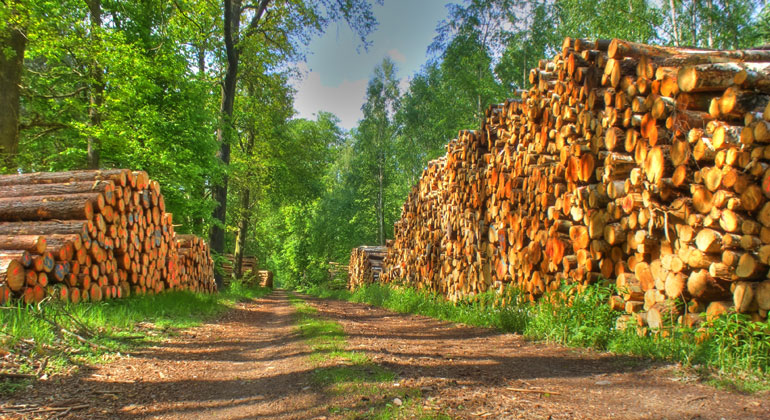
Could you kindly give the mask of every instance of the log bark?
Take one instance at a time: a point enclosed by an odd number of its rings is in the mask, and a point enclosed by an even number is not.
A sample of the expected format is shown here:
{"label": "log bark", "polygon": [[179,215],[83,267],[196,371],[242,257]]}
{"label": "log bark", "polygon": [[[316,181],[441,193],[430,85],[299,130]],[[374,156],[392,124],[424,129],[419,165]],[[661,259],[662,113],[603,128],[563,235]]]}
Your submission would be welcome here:
{"label": "log bark", "polygon": [[94,209],[105,205],[104,198],[101,193],[83,193],[81,194],[22,197],[0,198],[0,221],[28,221],[56,219],[61,220],[91,220],[94,215]]}

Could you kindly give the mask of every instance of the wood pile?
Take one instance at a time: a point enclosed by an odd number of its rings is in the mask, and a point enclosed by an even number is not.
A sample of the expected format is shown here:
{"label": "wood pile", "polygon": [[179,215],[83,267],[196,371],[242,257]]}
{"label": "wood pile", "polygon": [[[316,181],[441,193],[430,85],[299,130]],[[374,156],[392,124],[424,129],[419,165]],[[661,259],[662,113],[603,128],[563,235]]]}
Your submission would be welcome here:
{"label": "wood pile", "polygon": [[41,301],[47,296],[71,302],[94,301],[150,292],[157,293],[167,289],[185,289],[212,292],[216,290],[208,247],[198,239],[176,240],[171,214],[165,212],[165,204],[158,182],[150,179],[145,172],[116,169],[6,175],[0,176],[0,304],[18,296],[28,303]]}
{"label": "wood pile", "polygon": [[387,249],[385,246],[361,246],[353,249],[351,252],[350,262],[348,266],[348,286],[351,291],[362,285],[380,281],[383,265],[383,261],[386,255]]}
{"label": "wood pile", "polygon": [[214,280],[214,265],[208,244],[202,239],[194,235],[175,235],[175,239],[177,254],[177,272],[175,284],[176,286],[186,290],[201,291],[211,292],[217,289]]}
{"label": "wood pile", "polygon": [[[234,268],[234,263],[235,259],[234,254],[225,254],[226,261],[222,263],[222,269],[225,275],[225,278],[231,278],[233,274]],[[254,270],[257,266],[257,261],[256,257],[252,256],[243,256],[242,265],[242,272],[244,276],[248,273]]]}
{"label": "wood pile", "polygon": [[[532,87],[517,99],[490,106],[478,131],[463,131],[447,145],[447,155],[430,162],[405,202],[386,261],[383,282],[401,281],[457,299],[509,285],[518,287],[534,300],[565,282],[584,286],[602,280],[615,283],[620,293],[611,300],[612,307],[629,313],[621,319],[636,321],[641,329],[656,329],[675,323],[696,324],[702,311],[714,316],[728,310],[750,314],[754,320],[766,319],[770,303],[770,118],[770,49],[723,51],[652,46],[619,40],[564,39],[562,51],[551,60],[542,60],[529,76]],[[354,249],[350,267],[362,264]]]}
{"label": "wood pile", "polygon": [[269,270],[257,270],[257,277],[259,281],[259,285],[262,287],[273,288],[273,272]]}

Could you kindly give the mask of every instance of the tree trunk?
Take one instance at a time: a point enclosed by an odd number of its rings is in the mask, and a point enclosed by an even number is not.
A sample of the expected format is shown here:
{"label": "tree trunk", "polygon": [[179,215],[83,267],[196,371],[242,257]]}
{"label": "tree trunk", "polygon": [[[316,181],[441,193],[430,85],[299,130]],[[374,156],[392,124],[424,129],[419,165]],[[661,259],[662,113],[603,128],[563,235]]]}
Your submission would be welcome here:
{"label": "tree trunk", "polygon": [[19,134],[19,122],[21,78],[23,67],[24,52],[26,45],[26,37],[20,28],[12,28],[7,32],[0,35],[0,170],[4,167],[10,169],[13,165],[14,157],[18,150]]}
{"label": "tree trunk", "polygon": [[[251,191],[247,183],[243,188],[240,199],[241,219],[239,220],[238,233],[235,246],[233,268],[233,274],[237,280],[243,277],[243,262],[247,236],[250,222],[251,208]],[[256,134],[254,126],[250,125],[248,129],[248,135],[246,144],[241,146],[243,153],[247,158],[252,156],[254,147]],[[255,87],[253,83],[248,83],[248,93],[250,97],[256,97]],[[247,179],[254,175],[249,171],[247,171]],[[256,266],[252,268],[256,271]]]}
{"label": "tree trunk", "polygon": [[676,16],[676,11],[675,7],[674,0],[669,0],[671,11],[672,24],[673,28],[674,44],[675,46],[679,46],[680,42],[679,41],[679,36],[677,23]]}
{"label": "tree trunk", "polygon": [[384,189],[384,159],[381,154],[379,161],[378,168],[378,215],[377,213],[378,221],[378,241],[380,245],[384,245]]}
{"label": "tree trunk", "polygon": [[[100,161],[101,139],[93,131],[98,130],[101,126],[101,109],[103,102],[104,85],[103,70],[95,58],[91,63],[91,80],[89,90],[89,120],[88,124],[90,131],[87,138],[88,146],[87,154],[88,166],[91,169],[98,169]],[[95,49],[100,49],[101,44],[99,31],[101,30],[102,22],[102,17],[101,0],[90,0],[87,2],[90,12],[91,36],[91,41]]]}
{"label": "tree trunk", "polygon": [[243,272],[243,260],[245,248],[245,244],[250,222],[250,189],[246,186],[241,194],[241,198],[240,203],[243,214],[239,222],[238,233],[235,246],[234,255],[233,273],[235,278],[238,279],[242,278]]}
{"label": "tree trunk", "polygon": [[[224,39],[227,58],[225,77],[222,89],[222,98],[220,108],[221,119],[217,132],[217,140],[221,146],[217,154],[225,169],[221,183],[213,187],[213,197],[217,205],[213,213],[214,224],[211,229],[210,240],[211,249],[216,253],[221,255],[224,251],[225,241],[226,207],[228,187],[228,177],[226,169],[230,161],[230,138],[233,130],[232,123],[232,117],[236,92],[239,57],[238,41],[241,12],[241,0],[224,0]],[[217,287],[221,288],[223,280],[221,274],[216,274]]]}

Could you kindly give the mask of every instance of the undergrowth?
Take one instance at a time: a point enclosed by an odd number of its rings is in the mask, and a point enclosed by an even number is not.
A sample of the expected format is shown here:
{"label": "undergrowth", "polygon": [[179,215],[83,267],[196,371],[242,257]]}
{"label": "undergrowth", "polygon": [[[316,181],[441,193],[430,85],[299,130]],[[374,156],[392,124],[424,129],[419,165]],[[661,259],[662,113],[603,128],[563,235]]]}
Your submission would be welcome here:
{"label": "undergrowth", "polygon": [[[707,323],[699,330],[681,327],[670,327],[665,334],[638,335],[635,328],[618,329],[615,324],[620,313],[612,311],[607,303],[614,290],[611,286],[594,285],[579,293],[574,287],[565,286],[557,292],[547,295],[534,304],[522,299],[517,291],[511,288],[505,290],[503,296],[491,291],[456,303],[449,302],[440,295],[405,287],[393,287],[377,284],[368,284],[353,292],[316,286],[302,291],[323,298],[331,298],[375,305],[399,312],[420,314],[448,321],[518,333],[530,338],[575,347],[584,347],[621,354],[679,363],[698,372],[714,385],[747,391],[770,390],[770,324],[751,322],[747,316],[733,313]],[[511,304],[501,307],[496,304],[502,297]]]}
{"label": "undergrowth", "polygon": [[72,304],[55,301],[45,301],[41,304],[28,306],[18,302],[15,306],[0,307],[0,356],[5,356],[0,363],[0,371],[17,377],[0,381],[0,394],[11,392],[27,384],[31,380],[76,367],[85,363],[95,363],[108,360],[113,356],[156,341],[174,334],[175,330],[194,326],[223,313],[239,301],[260,297],[268,293],[270,289],[245,287],[240,283],[235,282],[221,293],[209,294],[178,291],[91,303]]}

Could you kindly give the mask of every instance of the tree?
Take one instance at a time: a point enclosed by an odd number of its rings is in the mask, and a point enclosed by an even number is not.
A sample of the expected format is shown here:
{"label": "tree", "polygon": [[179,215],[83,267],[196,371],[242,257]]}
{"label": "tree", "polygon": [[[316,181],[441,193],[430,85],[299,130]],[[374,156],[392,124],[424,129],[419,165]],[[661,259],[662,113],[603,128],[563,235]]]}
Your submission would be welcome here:
{"label": "tree", "polygon": [[385,230],[386,184],[390,182],[390,173],[393,163],[393,145],[397,132],[397,128],[394,122],[394,116],[399,106],[400,94],[395,73],[396,69],[392,60],[385,58],[381,64],[375,68],[374,77],[370,80],[367,88],[366,101],[362,108],[364,118],[360,123],[359,129],[360,136],[358,140],[362,152],[369,156],[368,166],[372,168],[372,174],[377,183],[376,194],[376,212],[378,231],[377,239],[379,244],[385,244]]}
{"label": "tree", "polygon": [[[230,147],[233,137],[233,112],[237,90],[238,72],[243,48],[250,42],[265,42],[280,50],[289,58],[295,54],[296,41],[306,41],[308,33],[321,31],[329,21],[344,18],[363,40],[372,29],[375,23],[370,4],[361,0],[349,0],[342,2],[331,0],[314,0],[306,2],[299,0],[259,0],[255,3],[243,4],[243,0],[223,0],[223,39],[226,58],[220,110],[221,121],[216,136],[220,146],[217,156],[225,168],[222,178],[213,188],[213,197],[217,205],[213,213],[214,223],[211,230],[210,239],[211,249],[217,253],[223,253],[225,244],[225,229],[227,210],[227,198],[228,176],[226,168],[230,161]],[[248,20],[248,25],[241,30],[242,19]],[[221,276],[217,274],[217,282],[220,287],[222,280]]]}
{"label": "tree", "polygon": [[12,170],[14,157],[18,151],[19,133],[20,96],[22,72],[27,39],[24,27],[22,6],[15,0],[9,0],[9,4],[3,3],[0,13],[0,41],[0,173],[6,168]]}
{"label": "tree", "polygon": [[685,45],[721,49],[735,49],[752,47],[760,43],[761,35],[758,16],[762,7],[759,2],[748,0],[707,0],[703,1],[687,0],[670,0],[663,3],[662,13],[667,17],[663,23],[662,28],[666,36],[663,41],[679,45]]}
{"label": "tree", "polygon": [[486,104],[499,101],[503,93],[492,71],[493,59],[501,54],[508,34],[506,22],[506,11],[515,4],[510,0],[468,0],[466,6],[450,5],[449,19],[442,22],[437,29],[437,34],[428,50],[441,57],[445,77],[453,79],[449,83],[474,104],[476,120],[479,124],[483,121]]}
{"label": "tree", "polygon": [[269,182],[270,175],[267,170],[276,153],[274,145],[279,143],[287,122],[293,112],[292,90],[288,85],[288,75],[284,72],[273,72],[268,69],[280,60],[278,56],[260,60],[264,66],[250,68],[245,71],[243,83],[245,87],[239,109],[240,118],[237,123],[238,137],[233,173],[238,194],[238,203],[232,215],[237,225],[234,253],[233,276],[241,279],[243,258],[247,247],[248,237],[256,201],[260,198]]}

